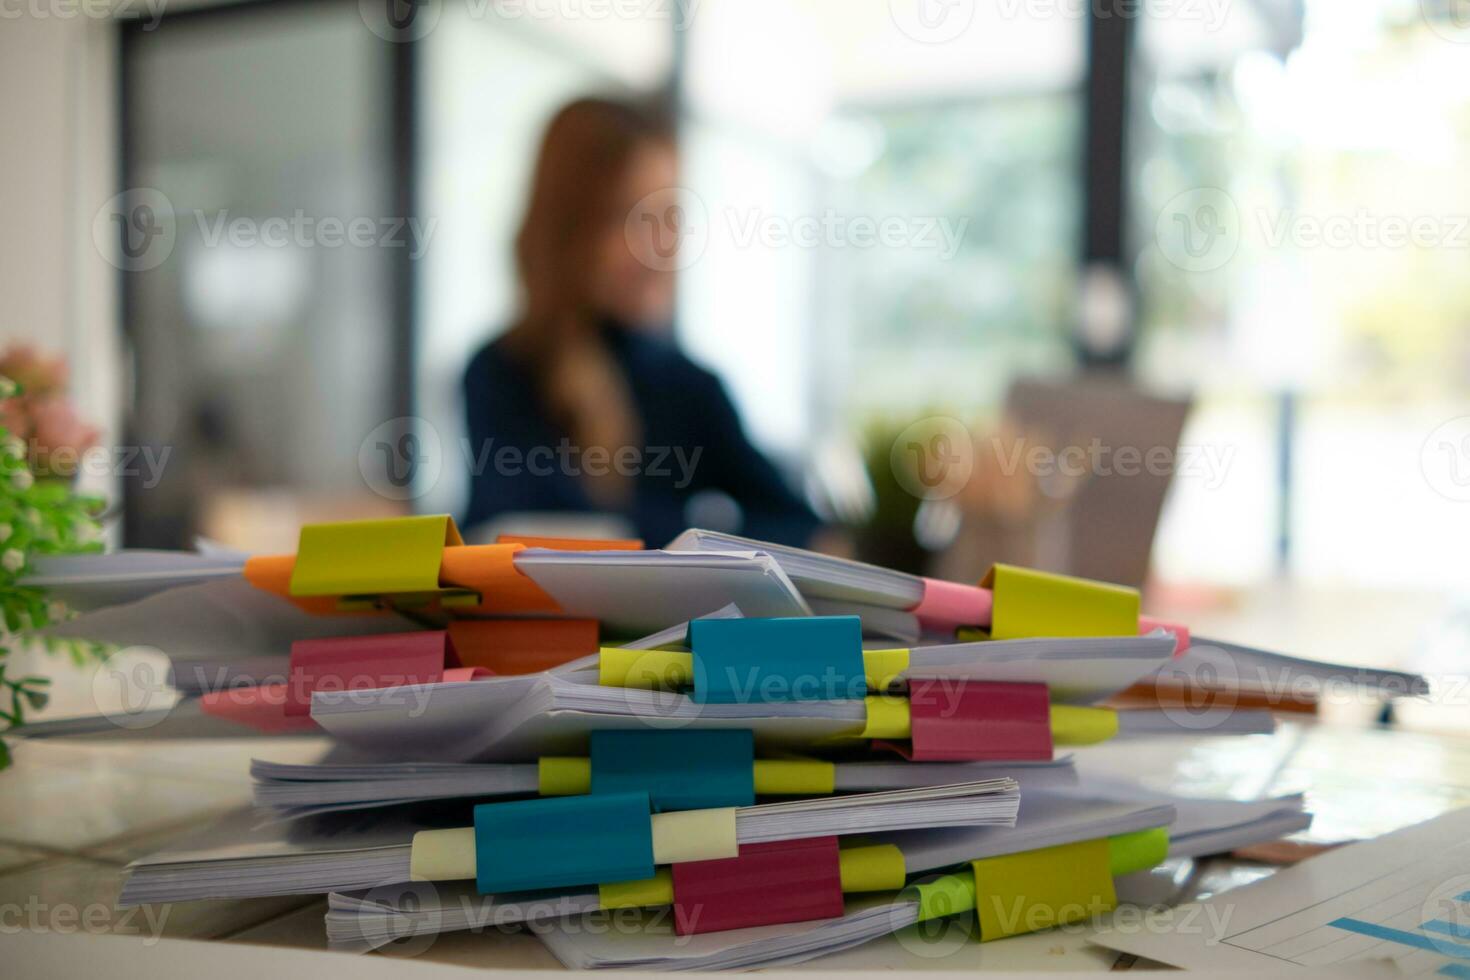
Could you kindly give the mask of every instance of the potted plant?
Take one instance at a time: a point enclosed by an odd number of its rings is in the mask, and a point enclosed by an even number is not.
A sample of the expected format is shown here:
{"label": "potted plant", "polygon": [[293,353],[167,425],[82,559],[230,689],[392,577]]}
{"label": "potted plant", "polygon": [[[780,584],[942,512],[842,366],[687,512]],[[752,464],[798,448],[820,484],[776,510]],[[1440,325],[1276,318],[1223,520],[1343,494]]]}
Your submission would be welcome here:
{"label": "potted plant", "polygon": [[[65,394],[65,360],[43,357],[27,346],[17,346],[0,353],[0,731],[23,723],[27,710],[39,710],[47,702],[49,679],[41,676],[22,676],[11,671],[11,654],[33,639],[28,633],[63,618],[67,611],[37,588],[20,584],[38,556],[99,551],[102,547],[98,520],[104,503],[100,497],[79,493],[74,488],[84,453],[96,445],[98,431],[80,420]],[[91,644],[42,639],[47,648],[84,658],[99,648]],[[9,750],[0,740],[0,769],[10,763]]]}

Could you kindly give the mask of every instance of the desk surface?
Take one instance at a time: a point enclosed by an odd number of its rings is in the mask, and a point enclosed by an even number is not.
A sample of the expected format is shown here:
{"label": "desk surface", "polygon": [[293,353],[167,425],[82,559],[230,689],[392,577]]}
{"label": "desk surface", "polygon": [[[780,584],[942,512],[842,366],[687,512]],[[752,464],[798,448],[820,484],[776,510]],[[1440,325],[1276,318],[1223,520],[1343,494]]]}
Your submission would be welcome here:
{"label": "desk surface", "polygon": [[[250,802],[247,762],[253,755],[281,761],[313,761],[325,746],[317,739],[168,742],[51,740],[13,744],[17,764],[0,776],[0,909],[7,909],[7,924],[34,930],[116,932],[324,949],[324,899],[302,897],[180,904],[132,910],[114,909],[125,864],[202,822]],[[1093,747],[1076,753],[1084,771],[1144,773],[1153,785],[1204,795],[1239,797],[1305,790],[1318,819],[1308,839],[1331,841],[1385,832],[1470,803],[1470,738],[1290,722],[1272,736],[1137,741]],[[1131,960],[1088,946],[1081,931],[1051,932],[980,945],[958,931],[927,938],[891,937],[812,964],[810,969],[1104,971],[1132,966]],[[1271,873],[1271,867],[1236,860],[1175,861],[1134,885],[1139,901],[1173,903],[1203,897]],[[555,969],[558,965],[533,936],[460,934],[442,936],[419,954],[422,959],[468,965]]]}
{"label": "desk surface", "polygon": [[[0,927],[35,929],[126,932],[324,949],[324,900],[300,897],[193,903],[131,911],[114,909],[124,866],[200,823],[250,803],[249,758],[312,762],[324,749],[320,739],[174,742],[48,740],[15,745],[16,766],[0,776]],[[1351,705],[1330,706],[1323,716],[1332,724],[1287,723],[1273,736],[1179,739],[1098,746],[1076,753],[1086,771],[1122,773],[1180,793],[1244,798],[1305,790],[1317,818],[1308,839],[1333,842],[1386,832],[1470,803],[1470,737],[1443,732],[1470,731],[1470,715],[1461,704],[1405,704],[1397,714],[1409,727],[1440,732],[1363,729],[1376,712]],[[1431,670],[1459,663],[1470,640],[1470,610],[1449,598],[1271,587],[1207,603],[1153,600],[1151,612],[1191,623],[1199,633],[1309,656]],[[811,969],[1004,970],[1101,971],[1132,964],[1086,944],[1081,932],[1052,932],[981,945],[951,933],[918,943],[893,937],[811,964]],[[1216,860],[1171,863],[1140,884],[1147,901],[1181,902],[1269,875],[1272,868],[1240,861]],[[454,934],[438,938],[420,957],[477,966],[555,968],[559,966],[533,936]],[[11,664],[20,672],[55,676],[52,715],[89,714],[103,708],[88,671],[71,667],[65,660],[34,653]]]}

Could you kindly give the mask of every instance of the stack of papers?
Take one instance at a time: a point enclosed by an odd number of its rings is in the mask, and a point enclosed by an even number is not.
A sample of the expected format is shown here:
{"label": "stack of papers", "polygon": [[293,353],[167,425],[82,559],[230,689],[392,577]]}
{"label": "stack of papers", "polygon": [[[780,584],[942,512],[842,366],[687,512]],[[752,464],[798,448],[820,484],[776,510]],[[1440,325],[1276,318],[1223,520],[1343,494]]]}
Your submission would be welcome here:
{"label": "stack of papers", "polygon": [[[284,820],[334,811],[404,805],[423,801],[459,798],[482,799],[504,796],[533,795],[539,790],[539,765],[535,764],[419,763],[331,764],[285,764],[254,759],[251,766],[256,806],[273,809]],[[1060,789],[1076,784],[1076,774],[1068,757],[1042,762],[912,764],[901,761],[835,762],[833,791],[850,793],[938,786],[996,778],[1010,778],[1026,789]]]}
{"label": "stack of papers", "polygon": [[[382,945],[397,938],[520,922],[551,921],[598,910],[595,893],[478,896],[464,887],[408,887],[397,890],[387,888],[333,894],[327,919],[329,940],[345,948]],[[1169,805],[1143,805],[1040,794],[1026,797],[1015,825],[887,834],[881,839],[901,849],[907,866],[916,872],[931,871],[970,859],[1007,854],[1167,825],[1174,815]],[[704,944],[706,949],[745,945],[752,934],[783,941],[790,936],[820,937],[821,952],[831,952],[849,944],[829,945],[830,933],[811,933],[811,922],[721,934],[725,939]],[[652,945],[666,947],[682,946],[667,929],[659,934]],[[758,957],[750,963],[763,962],[772,948],[755,948],[746,952]],[[865,941],[885,933],[864,927],[859,933]],[[581,965],[573,952],[570,959],[557,953],[569,967]],[[848,927],[838,927],[840,935],[848,935]]]}
{"label": "stack of papers", "polygon": [[[125,729],[95,718],[33,726],[30,735],[112,732],[142,738],[223,733],[320,732],[335,744],[321,765],[252,764],[257,804],[131,865],[123,904],[332,893],[325,926],[333,946],[369,951],[402,936],[523,923],[567,966],[702,969],[780,966],[833,953],[941,916],[972,914],[992,940],[1116,906],[1118,882],[1167,860],[1221,852],[1299,832],[1311,822],[1301,797],[1244,801],[1188,799],[1076,771],[1068,748],[1118,740],[1270,732],[1271,712],[1222,704],[1206,718],[1167,706],[1119,710],[1112,698],[1206,655],[1184,627],[1148,620],[1132,590],[1000,565],[980,584],[951,583],[751,540],[691,529],[661,551],[624,543],[513,541],[465,546],[449,518],[432,516],[305,527],[296,555],[251,556],[126,553],[44,562],[32,580],[84,612],[56,633],[163,651],[180,701]],[[1383,671],[1358,673],[1362,684],[1389,694],[1422,692],[1422,678]],[[1273,655],[1231,648],[1252,669],[1314,669]],[[987,909],[1005,901],[1029,910],[1024,924],[999,925]],[[588,919],[613,914],[639,927],[601,930]]]}
{"label": "stack of papers", "polygon": [[[410,880],[414,835],[435,828],[420,814],[393,813],[388,815],[354,813],[251,828],[240,815],[129,866],[131,873],[118,902],[124,905],[215,898],[241,898],[348,890]],[[1014,826],[1019,805],[1016,782],[1004,778],[960,784],[822,798],[737,808],[734,815],[737,840],[741,845],[858,833],[875,834],[931,828]]]}

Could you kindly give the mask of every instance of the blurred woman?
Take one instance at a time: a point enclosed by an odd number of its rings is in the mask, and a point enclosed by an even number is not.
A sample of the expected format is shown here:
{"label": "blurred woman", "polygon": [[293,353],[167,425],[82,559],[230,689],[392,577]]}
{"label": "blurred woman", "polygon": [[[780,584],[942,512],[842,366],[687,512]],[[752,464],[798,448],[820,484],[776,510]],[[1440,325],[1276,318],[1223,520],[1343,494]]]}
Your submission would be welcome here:
{"label": "blurred woman", "polygon": [[670,117],[656,105],[585,98],[565,106],[552,120],[543,138],[515,251],[524,305],[515,324],[472,358],[464,379],[472,474],[466,528],[508,512],[580,512],[617,514],[627,519],[649,546],[661,546],[687,525],[686,504],[701,491],[721,491],[739,504],[741,533],[784,543],[806,544],[818,526],[817,518],[745,436],[735,408],[718,378],[686,357],[670,339],[674,288],[671,257],[678,244],[677,159]]}

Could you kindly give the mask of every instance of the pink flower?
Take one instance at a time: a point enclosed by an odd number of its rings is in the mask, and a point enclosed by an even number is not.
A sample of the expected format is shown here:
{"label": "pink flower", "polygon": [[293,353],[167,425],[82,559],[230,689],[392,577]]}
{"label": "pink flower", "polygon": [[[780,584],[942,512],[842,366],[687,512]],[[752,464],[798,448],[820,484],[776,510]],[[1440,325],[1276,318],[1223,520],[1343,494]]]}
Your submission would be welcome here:
{"label": "pink flower", "polygon": [[69,402],[59,396],[51,396],[37,402],[33,407],[34,437],[39,447],[50,449],[69,447],[81,451],[95,445],[100,434],[98,429],[83,422]]}
{"label": "pink flower", "polygon": [[12,437],[24,443],[30,467],[37,475],[51,475],[53,455],[58,455],[56,476],[74,475],[81,454],[98,443],[99,430],[83,422],[65,395],[67,372],[64,357],[44,357],[28,344],[15,344],[0,353],[0,375],[21,385],[21,394],[0,400],[0,423]]}
{"label": "pink flower", "polygon": [[25,343],[15,343],[0,352],[0,376],[8,377],[20,385],[25,395],[35,397],[59,394],[65,389],[68,373],[65,358],[60,355],[47,357],[39,353],[32,345]]}
{"label": "pink flower", "polygon": [[0,424],[13,436],[23,440],[28,437],[31,423],[24,398],[18,397],[0,400]]}
{"label": "pink flower", "polygon": [[56,461],[66,471],[57,474],[70,477],[75,471],[81,453],[95,445],[100,434],[99,430],[81,420],[69,402],[58,396],[50,396],[35,402],[32,407],[32,464],[39,474],[50,471],[50,457],[62,449],[70,450],[64,459]]}

